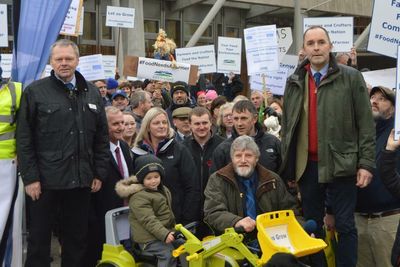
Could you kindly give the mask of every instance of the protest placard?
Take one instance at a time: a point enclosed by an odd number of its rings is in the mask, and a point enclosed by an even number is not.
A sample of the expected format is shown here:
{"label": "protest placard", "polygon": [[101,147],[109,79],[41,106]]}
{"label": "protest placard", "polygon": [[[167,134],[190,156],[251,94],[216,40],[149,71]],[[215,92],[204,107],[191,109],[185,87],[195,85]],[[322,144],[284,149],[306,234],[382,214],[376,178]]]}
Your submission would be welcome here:
{"label": "protest placard", "polygon": [[103,55],[102,58],[104,73],[105,78],[115,78],[116,60],[116,56],[112,55]]}
{"label": "protest placard", "polygon": [[400,45],[400,0],[394,0],[392,1],[375,1],[373,11],[371,25],[367,50],[391,57],[393,58],[397,58],[397,46]]}
{"label": "protest placard", "polygon": [[[400,93],[396,93],[395,110],[395,130],[394,139],[397,140],[399,139],[400,133]],[[398,46],[397,49],[397,60],[396,83],[396,92],[400,92],[400,46]],[[400,7],[400,2],[399,5]]]}
{"label": "protest placard", "polygon": [[44,72],[43,70],[41,78],[48,77],[51,75],[52,68],[50,64],[49,66],[48,63],[45,67]]}
{"label": "protest placard", "polygon": [[217,69],[217,73],[223,73],[227,74],[231,72],[236,74],[240,74],[241,70],[241,61],[242,39],[240,38],[222,37],[218,37],[218,46]]}
{"label": "protest placard", "polygon": [[134,8],[129,8],[113,6],[107,6],[106,22],[106,26],[114,27],[129,28],[134,28],[135,10]]}
{"label": "protest placard", "polygon": [[8,31],[7,12],[7,5],[5,4],[0,4],[0,47],[8,47]]}
{"label": "protest placard", "polygon": [[81,11],[82,7],[82,0],[72,0],[63,24],[60,31],[60,34],[65,35],[77,36],[80,29],[80,16],[82,16],[83,15]]}
{"label": "protest placard", "polygon": [[262,75],[266,75],[265,76],[266,89],[277,95],[283,95],[284,93],[286,82],[288,70],[287,68],[282,67],[277,71],[270,72],[263,74],[258,74],[251,76],[250,81],[250,86],[251,90],[255,90],[263,92],[264,88]]}
{"label": "protest placard", "polygon": [[280,63],[280,68],[286,68],[287,70],[287,76],[289,76],[294,73],[295,70],[298,64],[298,56],[296,55],[291,55],[285,54]]}
{"label": "protest placard", "polygon": [[365,82],[373,87],[376,86],[384,86],[390,88],[395,88],[396,84],[396,68],[390,68],[388,69],[384,69],[372,71],[364,72],[362,72]]}
{"label": "protest placard", "polygon": [[84,76],[86,80],[92,81],[105,78],[104,73],[103,62],[102,55],[100,54],[94,54],[96,55],[83,56],[79,58],[79,64],[77,68],[78,71]]}
{"label": "protest placard", "polygon": [[11,76],[12,63],[12,59],[13,55],[11,54],[1,54],[1,60],[0,65],[3,71],[2,76],[2,78],[10,78]]}
{"label": "protest placard", "polygon": [[312,18],[304,18],[303,23],[303,31],[307,30],[311,26],[321,26],[327,30],[333,46],[332,52],[349,52],[353,45],[353,17],[314,17]]}
{"label": "protest placard", "polygon": [[277,31],[278,46],[279,52],[278,57],[278,61],[281,62],[281,61],[284,56],[288,51],[293,42],[292,33],[292,31],[290,27],[285,27],[283,28],[278,28]]}
{"label": "protest placard", "polygon": [[278,47],[276,29],[276,25],[267,25],[263,26],[255,27],[244,29],[244,34],[246,53],[248,75],[253,75],[259,73],[263,73],[271,71],[279,70],[278,55]]}
{"label": "protest placard", "polygon": [[216,72],[216,68],[215,51],[214,45],[208,45],[204,46],[201,46],[185,48],[179,48],[175,49],[176,59],[177,62],[197,65],[201,74],[210,73]]}
{"label": "protest placard", "polygon": [[123,74],[126,76],[136,77],[142,79],[158,80],[163,81],[171,82],[182,81],[186,82],[191,85],[195,85],[197,81],[198,66],[189,64],[176,62],[175,65],[171,61],[157,60],[156,59],[131,56],[125,56]]}

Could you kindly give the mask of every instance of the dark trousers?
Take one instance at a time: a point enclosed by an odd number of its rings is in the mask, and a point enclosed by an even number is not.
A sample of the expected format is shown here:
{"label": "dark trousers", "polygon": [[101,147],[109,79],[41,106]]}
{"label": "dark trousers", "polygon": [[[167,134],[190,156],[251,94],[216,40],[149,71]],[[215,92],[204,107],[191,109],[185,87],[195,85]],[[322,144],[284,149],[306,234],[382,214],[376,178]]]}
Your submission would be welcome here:
{"label": "dark trousers", "polygon": [[33,202],[28,195],[28,206],[30,217],[27,258],[25,267],[50,267],[50,255],[51,233],[58,207],[61,211],[60,228],[60,234],[62,238],[62,267],[83,267],[82,262],[87,240],[88,218],[88,213],[90,197],[90,188],[75,188],[77,189],[59,190],[42,190],[39,200]]}
{"label": "dark trousers", "polygon": [[[335,218],[335,227],[338,234],[338,244],[336,252],[336,267],[344,266],[348,267],[352,266],[356,266],[357,260],[357,230],[355,226],[354,213],[356,202],[357,189],[355,183],[355,177],[343,178],[334,179],[334,182],[325,184],[318,183],[318,166],[317,162],[309,161],[305,171],[299,182],[299,186],[302,200],[302,206],[305,220],[316,220],[318,227],[316,237],[324,237],[323,228],[323,218],[325,214],[325,208],[327,204],[331,207]],[[311,266],[324,266],[324,263],[320,262]]]}

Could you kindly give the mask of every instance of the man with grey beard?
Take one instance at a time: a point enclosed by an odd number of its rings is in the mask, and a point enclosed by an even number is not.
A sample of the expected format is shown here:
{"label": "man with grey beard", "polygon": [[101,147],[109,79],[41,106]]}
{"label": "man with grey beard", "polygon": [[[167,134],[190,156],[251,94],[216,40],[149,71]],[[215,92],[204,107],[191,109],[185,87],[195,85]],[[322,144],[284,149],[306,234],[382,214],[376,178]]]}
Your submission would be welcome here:
{"label": "man with grey beard", "polygon": [[215,172],[210,177],[205,190],[205,199],[204,208],[205,222],[210,226],[219,234],[229,227],[243,227],[246,232],[251,232],[255,229],[256,223],[256,215],[268,212],[287,209],[294,209],[296,205],[296,201],[288,192],[281,178],[275,173],[267,169],[258,163],[260,155],[259,149],[253,138],[245,135],[236,138],[231,145],[230,154],[232,162]]}
{"label": "man with grey beard", "polygon": [[[396,236],[396,232],[400,216],[400,200],[391,195],[382,181],[383,178],[377,169],[373,171],[373,178],[370,184],[364,188],[358,189],[355,219],[356,225],[358,232],[358,259],[357,266],[391,266],[390,256],[393,244]],[[385,149],[389,135],[394,126],[395,98],[395,92],[388,88],[382,86],[372,87],[370,94],[370,101],[375,122],[376,136],[376,163],[381,158]],[[400,172],[400,154],[398,150],[396,153],[397,171]]]}

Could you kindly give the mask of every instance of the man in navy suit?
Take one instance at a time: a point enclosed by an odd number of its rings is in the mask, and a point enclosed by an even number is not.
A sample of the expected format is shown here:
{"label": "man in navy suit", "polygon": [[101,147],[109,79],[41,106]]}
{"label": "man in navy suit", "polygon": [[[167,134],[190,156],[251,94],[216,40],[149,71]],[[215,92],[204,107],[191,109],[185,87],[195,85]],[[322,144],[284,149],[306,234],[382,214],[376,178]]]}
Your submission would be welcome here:
{"label": "man in navy suit", "polygon": [[92,195],[92,207],[89,222],[89,242],[85,259],[85,264],[82,266],[94,267],[99,259],[101,258],[102,247],[105,242],[105,215],[107,211],[115,208],[122,207],[124,204],[123,200],[117,195],[114,188],[117,181],[127,178],[133,173],[132,158],[128,144],[122,140],[122,136],[124,129],[124,120],[122,112],[117,107],[110,106],[106,108],[106,112],[110,142],[110,151],[109,149],[110,158],[108,166],[108,175],[100,191]]}

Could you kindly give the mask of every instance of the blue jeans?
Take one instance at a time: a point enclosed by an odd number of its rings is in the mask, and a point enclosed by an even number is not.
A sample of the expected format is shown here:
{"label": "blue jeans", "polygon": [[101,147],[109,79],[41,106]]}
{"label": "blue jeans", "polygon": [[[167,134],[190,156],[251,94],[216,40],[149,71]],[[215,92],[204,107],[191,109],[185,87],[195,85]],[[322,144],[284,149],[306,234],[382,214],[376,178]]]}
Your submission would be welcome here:
{"label": "blue jeans", "polygon": [[[323,227],[323,218],[325,214],[325,204],[328,202],[335,218],[335,227],[338,234],[338,244],[336,252],[336,267],[346,266],[347,267],[356,266],[357,260],[357,230],[355,225],[354,212],[356,203],[357,191],[355,177],[348,177],[335,179],[334,182],[324,184],[318,183],[318,166],[317,162],[309,161],[305,171],[299,182],[299,186],[302,200],[302,206],[305,220],[316,220],[318,228],[316,233],[316,237],[324,238]],[[314,266],[325,266],[320,262]]]}

